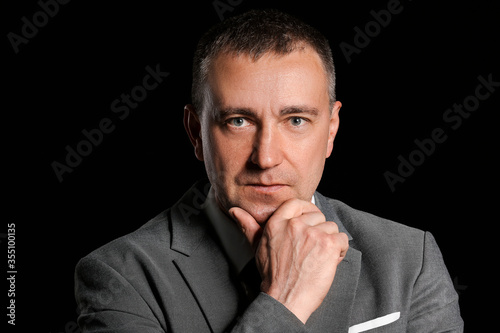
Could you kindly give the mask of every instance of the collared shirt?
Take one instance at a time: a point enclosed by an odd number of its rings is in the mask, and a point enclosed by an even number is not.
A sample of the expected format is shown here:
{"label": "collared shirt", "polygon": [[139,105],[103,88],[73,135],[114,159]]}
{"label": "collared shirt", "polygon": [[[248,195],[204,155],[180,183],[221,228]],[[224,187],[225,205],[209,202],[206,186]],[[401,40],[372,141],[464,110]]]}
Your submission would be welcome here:
{"label": "collared shirt", "polygon": [[[241,272],[244,267],[254,256],[251,246],[239,226],[229,216],[222,212],[217,203],[215,197],[215,193],[211,187],[206,200],[203,205],[203,209],[214,229],[216,234],[220,241],[226,255],[238,274]],[[314,205],[315,203],[314,194],[311,201]]]}

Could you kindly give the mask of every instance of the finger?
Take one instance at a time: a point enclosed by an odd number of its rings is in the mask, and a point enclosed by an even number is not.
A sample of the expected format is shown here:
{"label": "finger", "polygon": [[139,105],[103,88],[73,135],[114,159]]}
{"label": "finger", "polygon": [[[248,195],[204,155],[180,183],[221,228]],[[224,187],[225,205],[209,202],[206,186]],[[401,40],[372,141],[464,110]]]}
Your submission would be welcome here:
{"label": "finger", "polygon": [[349,243],[347,234],[340,232],[339,233],[333,234],[332,237],[334,238],[334,242],[338,243],[339,249],[339,254],[338,263],[340,263],[345,257],[349,248]]}
{"label": "finger", "polygon": [[262,228],[253,217],[253,216],[243,209],[236,207],[232,207],[229,211],[230,214],[242,230],[244,234],[254,250],[256,249],[262,233]]}
{"label": "finger", "polygon": [[320,212],[319,208],[315,205],[310,202],[311,201],[306,201],[294,198],[295,199],[290,199],[286,201],[282,204],[278,208],[274,213],[273,216],[279,217],[285,219],[290,219],[301,215],[307,213]]}
{"label": "finger", "polygon": [[337,224],[333,222],[329,221],[326,222],[324,221],[321,223],[317,223],[319,224],[314,225],[314,227],[323,230],[325,233],[330,234],[334,234],[339,233],[339,229]]}
{"label": "finger", "polygon": [[[315,226],[326,222],[326,219],[324,215],[320,211],[316,211],[314,212],[308,212],[296,217],[292,217],[292,218],[288,220],[288,223],[293,222],[298,222],[306,226]],[[286,219],[282,219],[285,220],[286,222]]]}

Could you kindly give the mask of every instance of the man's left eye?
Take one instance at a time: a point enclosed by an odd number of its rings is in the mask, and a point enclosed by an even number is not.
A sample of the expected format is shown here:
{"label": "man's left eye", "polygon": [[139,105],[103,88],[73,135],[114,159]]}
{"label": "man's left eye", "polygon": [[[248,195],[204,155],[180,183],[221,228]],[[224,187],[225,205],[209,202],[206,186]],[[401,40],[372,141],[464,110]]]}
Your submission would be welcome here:
{"label": "man's left eye", "polygon": [[291,119],[290,117],[290,122],[292,126],[299,126],[304,124],[305,121],[306,120],[300,117],[292,117]]}

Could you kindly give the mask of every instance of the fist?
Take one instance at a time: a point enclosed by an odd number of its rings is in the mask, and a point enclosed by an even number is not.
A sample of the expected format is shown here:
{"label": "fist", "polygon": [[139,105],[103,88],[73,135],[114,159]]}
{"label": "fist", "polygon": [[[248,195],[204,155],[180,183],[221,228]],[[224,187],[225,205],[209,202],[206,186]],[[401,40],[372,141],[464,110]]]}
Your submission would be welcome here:
{"label": "fist", "polygon": [[325,217],[317,207],[310,202],[297,199],[290,199],[282,204],[269,219],[265,226],[261,227],[249,213],[239,207],[233,207],[229,211],[241,228],[255,251],[257,266],[262,278],[261,290],[274,298],[283,304],[301,320],[304,324],[311,314],[319,307],[329,290],[334,279],[337,266],[344,258],[348,249],[348,239],[346,234],[340,233],[336,224],[330,221],[326,221]]}

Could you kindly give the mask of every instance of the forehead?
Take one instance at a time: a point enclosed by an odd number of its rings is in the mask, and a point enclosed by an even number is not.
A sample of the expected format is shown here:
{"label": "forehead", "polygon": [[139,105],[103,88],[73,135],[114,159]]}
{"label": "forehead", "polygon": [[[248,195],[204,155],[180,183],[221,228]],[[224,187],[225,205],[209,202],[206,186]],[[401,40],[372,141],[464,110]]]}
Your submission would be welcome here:
{"label": "forehead", "polygon": [[289,105],[307,105],[319,110],[328,109],[329,102],[327,76],[319,55],[310,48],[306,47],[282,56],[274,53],[266,53],[256,60],[247,54],[236,55],[223,53],[216,57],[209,68],[208,77],[209,92],[214,106],[223,107],[243,107],[257,109],[279,110]]}

